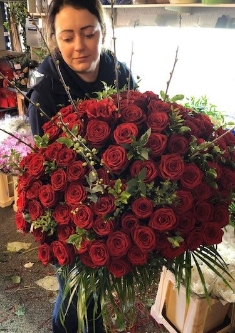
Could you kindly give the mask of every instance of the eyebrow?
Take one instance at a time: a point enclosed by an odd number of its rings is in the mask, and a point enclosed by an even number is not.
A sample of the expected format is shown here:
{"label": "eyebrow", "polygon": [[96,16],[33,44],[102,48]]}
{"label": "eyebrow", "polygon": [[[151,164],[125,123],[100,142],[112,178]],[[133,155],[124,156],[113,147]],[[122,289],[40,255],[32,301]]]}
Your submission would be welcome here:
{"label": "eyebrow", "polygon": [[[88,28],[95,28],[95,26],[93,25],[88,25],[81,28],[82,31],[87,29]],[[68,29],[66,30],[62,30],[60,33],[60,34],[66,32],[73,32],[73,30],[72,29]]]}

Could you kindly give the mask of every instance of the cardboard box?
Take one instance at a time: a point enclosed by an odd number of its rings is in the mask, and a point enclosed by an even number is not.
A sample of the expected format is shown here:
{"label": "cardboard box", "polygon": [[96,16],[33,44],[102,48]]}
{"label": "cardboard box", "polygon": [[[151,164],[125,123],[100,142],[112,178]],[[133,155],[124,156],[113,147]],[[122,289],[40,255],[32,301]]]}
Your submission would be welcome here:
{"label": "cardboard box", "polygon": [[2,207],[3,208],[8,206],[11,205],[14,200],[14,190],[12,176],[10,175],[8,175],[2,172],[0,172],[0,207]]}
{"label": "cardboard box", "polygon": [[222,303],[220,300],[210,298],[209,304],[205,298],[201,298],[194,294],[191,295],[189,304],[186,301],[186,292],[185,288],[182,284],[179,291],[175,288],[175,275],[164,267],[162,272],[158,290],[155,302],[151,309],[151,315],[158,323],[163,324],[170,333],[224,333],[235,332],[234,319],[234,310],[232,311],[230,324],[225,327],[216,329],[217,327],[221,327],[231,307],[229,302]]}

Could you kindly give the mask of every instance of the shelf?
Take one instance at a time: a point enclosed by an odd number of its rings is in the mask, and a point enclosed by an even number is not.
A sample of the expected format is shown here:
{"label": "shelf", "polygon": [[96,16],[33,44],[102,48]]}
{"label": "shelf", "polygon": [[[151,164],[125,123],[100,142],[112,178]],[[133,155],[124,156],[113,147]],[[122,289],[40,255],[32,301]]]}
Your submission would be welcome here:
{"label": "shelf", "polygon": [[13,110],[17,111],[17,107],[11,107],[7,108],[0,108],[0,114],[2,112],[13,111]]}
{"label": "shelf", "polygon": [[[183,4],[173,3],[168,3],[162,4],[164,3],[160,4],[137,4],[121,5],[123,4],[118,5],[114,5],[113,7],[118,9],[119,8],[127,8],[131,9],[136,8],[153,8],[172,7],[183,7],[202,8],[235,8],[235,3],[227,4],[212,4],[192,3]],[[103,7],[107,9],[111,9],[111,5],[104,5]]]}

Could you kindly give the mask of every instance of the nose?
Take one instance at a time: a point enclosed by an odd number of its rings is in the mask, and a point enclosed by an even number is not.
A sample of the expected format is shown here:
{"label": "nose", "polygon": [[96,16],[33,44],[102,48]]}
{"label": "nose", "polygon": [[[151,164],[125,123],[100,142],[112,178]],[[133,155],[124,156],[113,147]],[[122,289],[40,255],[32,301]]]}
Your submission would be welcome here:
{"label": "nose", "polygon": [[80,51],[84,49],[85,45],[83,36],[81,36],[77,35],[75,39],[74,49],[77,51]]}

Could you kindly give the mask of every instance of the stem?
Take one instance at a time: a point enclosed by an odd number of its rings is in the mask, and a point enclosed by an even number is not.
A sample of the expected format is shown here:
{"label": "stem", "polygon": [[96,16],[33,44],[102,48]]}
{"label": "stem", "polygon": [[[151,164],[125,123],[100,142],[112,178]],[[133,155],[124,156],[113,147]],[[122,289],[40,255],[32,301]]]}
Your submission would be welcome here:
{"label": "stem", "polygon": [[38,249],[38,247],[34,247],[34,248],[29,249],[21,253],[24,254]]}
{"label": "stem", "polygon": [[20,142],[27,146],[34,151],[36,150],[29,144],[25,142],[21,139],[13,134],[1,128],[0,127],[0,131],[1,131],[9,135],[10,136],[14,137],[16,139]]}
{"label": "stem", "polygon": [[120,96],[119,87],[118,70],[118,63],[116,53],[116,39],[115,35],[114,18],[114,0],[111,0],[111,18],[112,26],[113,38],[112,36],[113,42],[114,53],[115,71],[115,84],[117,91],[117,106],[120,113]]}
{"label": "stem", "polygon": [[164,101],[166,101],[168,98],[168,92],[169,88],[172,78],[175,68],[176,64],[178,60],[178,54],[179,46],[177,46],[175,57],[175,58],[172,70],[170,73],[170,77],[168,81],[167,80],[167,85],[165,93]]}
{"label": "stem", "polygon": [[235,129],[235,124],[233,127],[229,129],[225,132],[216,138],[212,141],[204,144],[202,148],[195,153],[196,154],[191,155],[191,157],[194,157],[198,155],[199,154],[201,153],[199,152],[205,149],[211,147],[209,146],[213,146],[214,143],[226,135],[230,132]]}
{"label": "stem", "polygon": [[[7,77],[0,72],[0,76],[2,77],[13,87],[20,93],[23,95],[26,100],[30,103],[45,116],[48,120],[52,121],[52,123],[60,129],[61,129],[65,132],[69,133],[73,138],[77,142],[85,149],[92,154],[93,157],[98,161],[99,161],[98,157],[80,140],[74,135],[72,131],[70,131],[66,125],[61,121],[61,125],[62,123],[63,127],[58,125],[60,124],[54,122],[40,107],[41,106],[37,103],[35,103],[28,98],[19,88],[15,86],[15,84],[10,81]],[[0,129],[2,131],[16,138],[21,142],[25,144],[31,148],[32,150],[33,148],[22,140],[13,135],[13,134],[6,131],[2,129]],[[95,168],[90,164],[90,162],[86,157],[82,155],[88,164],[91,166],[92,170]]]}

